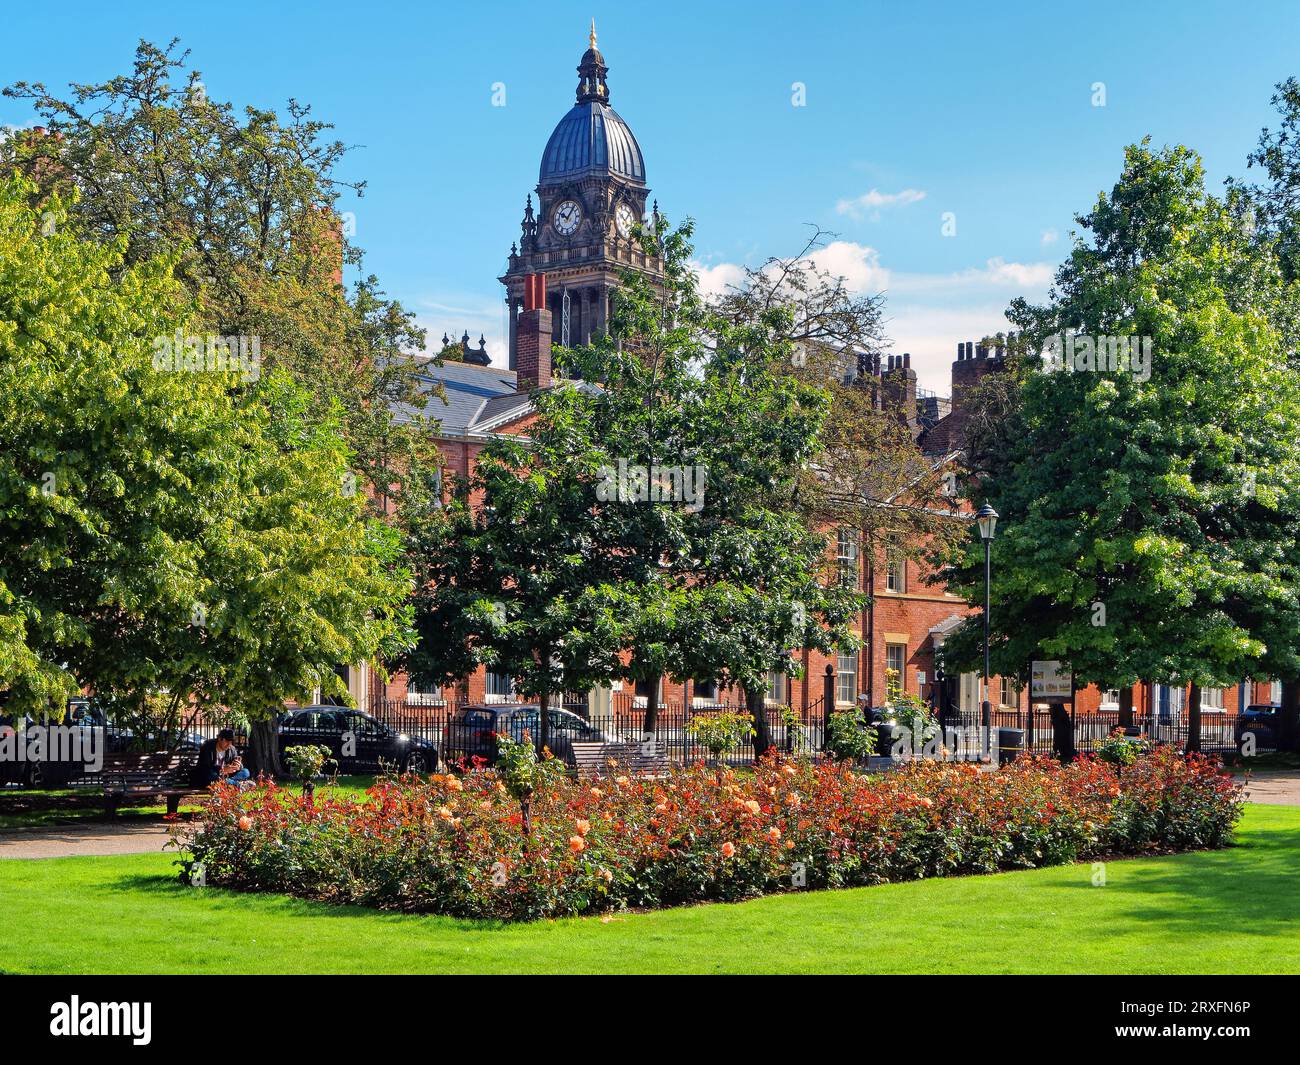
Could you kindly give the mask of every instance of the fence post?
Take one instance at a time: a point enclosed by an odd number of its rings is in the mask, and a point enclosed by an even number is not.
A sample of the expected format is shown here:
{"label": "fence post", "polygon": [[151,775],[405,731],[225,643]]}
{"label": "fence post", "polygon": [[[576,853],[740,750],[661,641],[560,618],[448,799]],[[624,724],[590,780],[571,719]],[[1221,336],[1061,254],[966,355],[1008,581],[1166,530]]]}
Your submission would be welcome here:
{"label": "fence post", "polygon": [[824,750],[829,729],[829,718],[834,711],[835,705],[835,688],[836,682],[835,667],[833,663],[828,663],[825,668],[823,683],[823,719],[822,746]]}

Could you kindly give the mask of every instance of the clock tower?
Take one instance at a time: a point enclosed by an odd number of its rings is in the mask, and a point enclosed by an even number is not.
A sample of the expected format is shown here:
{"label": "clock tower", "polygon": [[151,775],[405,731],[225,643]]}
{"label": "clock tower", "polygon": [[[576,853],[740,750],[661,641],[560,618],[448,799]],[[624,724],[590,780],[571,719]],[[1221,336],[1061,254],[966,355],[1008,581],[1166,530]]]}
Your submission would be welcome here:
{"label": "clock tower", "polygon": [[518,350],[518,319],[524,301],[525,277],[534,274],[546,275],[546,306],[551,312],[556,343],[578,346],[608,327],[611,295],[625,270],[635,269],[653,278],[662,277],[662,260],[645,252],[633,237],[632,228],[645,219],[648,195],[642,151],[626,122],[610,107],[606,62],[597,47],[594,19],[588,48],[579,63],[576,102],[555,128],[544,149],[536,192],[536,212],[531,194],[527,200],[518,244],[512,246],[505,274],[499,280],[505,285],[509,319],[509,367],[516,370]]}

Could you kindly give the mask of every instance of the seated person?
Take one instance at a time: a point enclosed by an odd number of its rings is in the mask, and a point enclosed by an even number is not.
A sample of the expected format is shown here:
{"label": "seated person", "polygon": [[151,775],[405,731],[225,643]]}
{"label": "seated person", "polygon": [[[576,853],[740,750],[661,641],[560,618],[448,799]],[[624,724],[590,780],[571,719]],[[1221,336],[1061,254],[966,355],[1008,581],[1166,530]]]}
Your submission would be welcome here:
{"label": "seated person", "polygon": [[234,746],[235,733],[232,729],[226,728],[219,731],[215,739],[205,741],[201,746],[196,769],[196,783],[202,785],[223,782],[241,786],[250,779],[250,773],[242,764],[242,760]]}

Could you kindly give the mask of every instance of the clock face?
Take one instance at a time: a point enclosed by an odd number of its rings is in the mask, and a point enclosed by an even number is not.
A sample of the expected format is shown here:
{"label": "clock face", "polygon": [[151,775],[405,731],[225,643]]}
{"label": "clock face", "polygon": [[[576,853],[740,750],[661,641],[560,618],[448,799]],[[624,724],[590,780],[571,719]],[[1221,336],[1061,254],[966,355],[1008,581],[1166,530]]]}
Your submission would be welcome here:
{"label": "clock face", "polygon": [[582,217],[581,208],[577,202],[571,199],[566,199],[559,204],[553,213],[553,224],[556,231],[563,236],[570,236],[577,230]]}
{"label": "clock face", "polygon": [[632,208],[627,203],[620,203],[615,212],[615,223],[618,234],[625,238],[629,237],[636,222],[636,217]]}

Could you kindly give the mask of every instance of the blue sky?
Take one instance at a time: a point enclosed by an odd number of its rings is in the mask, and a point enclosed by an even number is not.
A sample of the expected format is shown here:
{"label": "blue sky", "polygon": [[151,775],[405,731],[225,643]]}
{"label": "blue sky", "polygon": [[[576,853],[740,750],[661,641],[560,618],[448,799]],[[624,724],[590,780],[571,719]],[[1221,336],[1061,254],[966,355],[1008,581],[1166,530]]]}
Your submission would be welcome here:
{"label": "blue sky", "polygon": [[[593,14],[610,72],[611,101],[641,141],[653,194],[674,221],[689,213],[697,221],[697,253],[707,285],[723,284],[744,264],[798,249],[811,222],[838,234],[820,260],[863,290],[885,291],[894,351],[911,351],[923,386],[945,393],[954,344],[1004,326],[1000,313],[1015,294],[1040,298],[1069,241],[1073,220],[1118,174],[1123,146],[1149,133],[1157,144],[1186,142],[1204,155],[1212,187],[1241,172],[1261,127],[1274,121],[1268,101],[1274,83],[1300,71],[1300,5],[1290,2],[936,4],[780,3],[539,4],[263,3],[202,5],[63,3],[57,20],[30,3],[7,11],[1,80],[92,81],[127,69],[136,40],[182,38],[212,97],[281,108],[290,95],[312,104],[355,149],[345,173],[369,183],[365,198],[342,206],[356,213],[356,241],[367,251],[367,267],[439,337],[443,331],[484,331],[499,362],[504,314],[498,281],[549,132],[572,103],[576,68]],[[27,124],[33,117],[14,101],[0,100],[0,123]],[[806,106],[791,105],[795,82],[806,85]],[[505,84],[506,107],[491,105],[496,82]],[[946,212],[955,216],[956,235],[942,235]],[[1104,83],[1105,106],[1093,106],[1096,82]]]}

